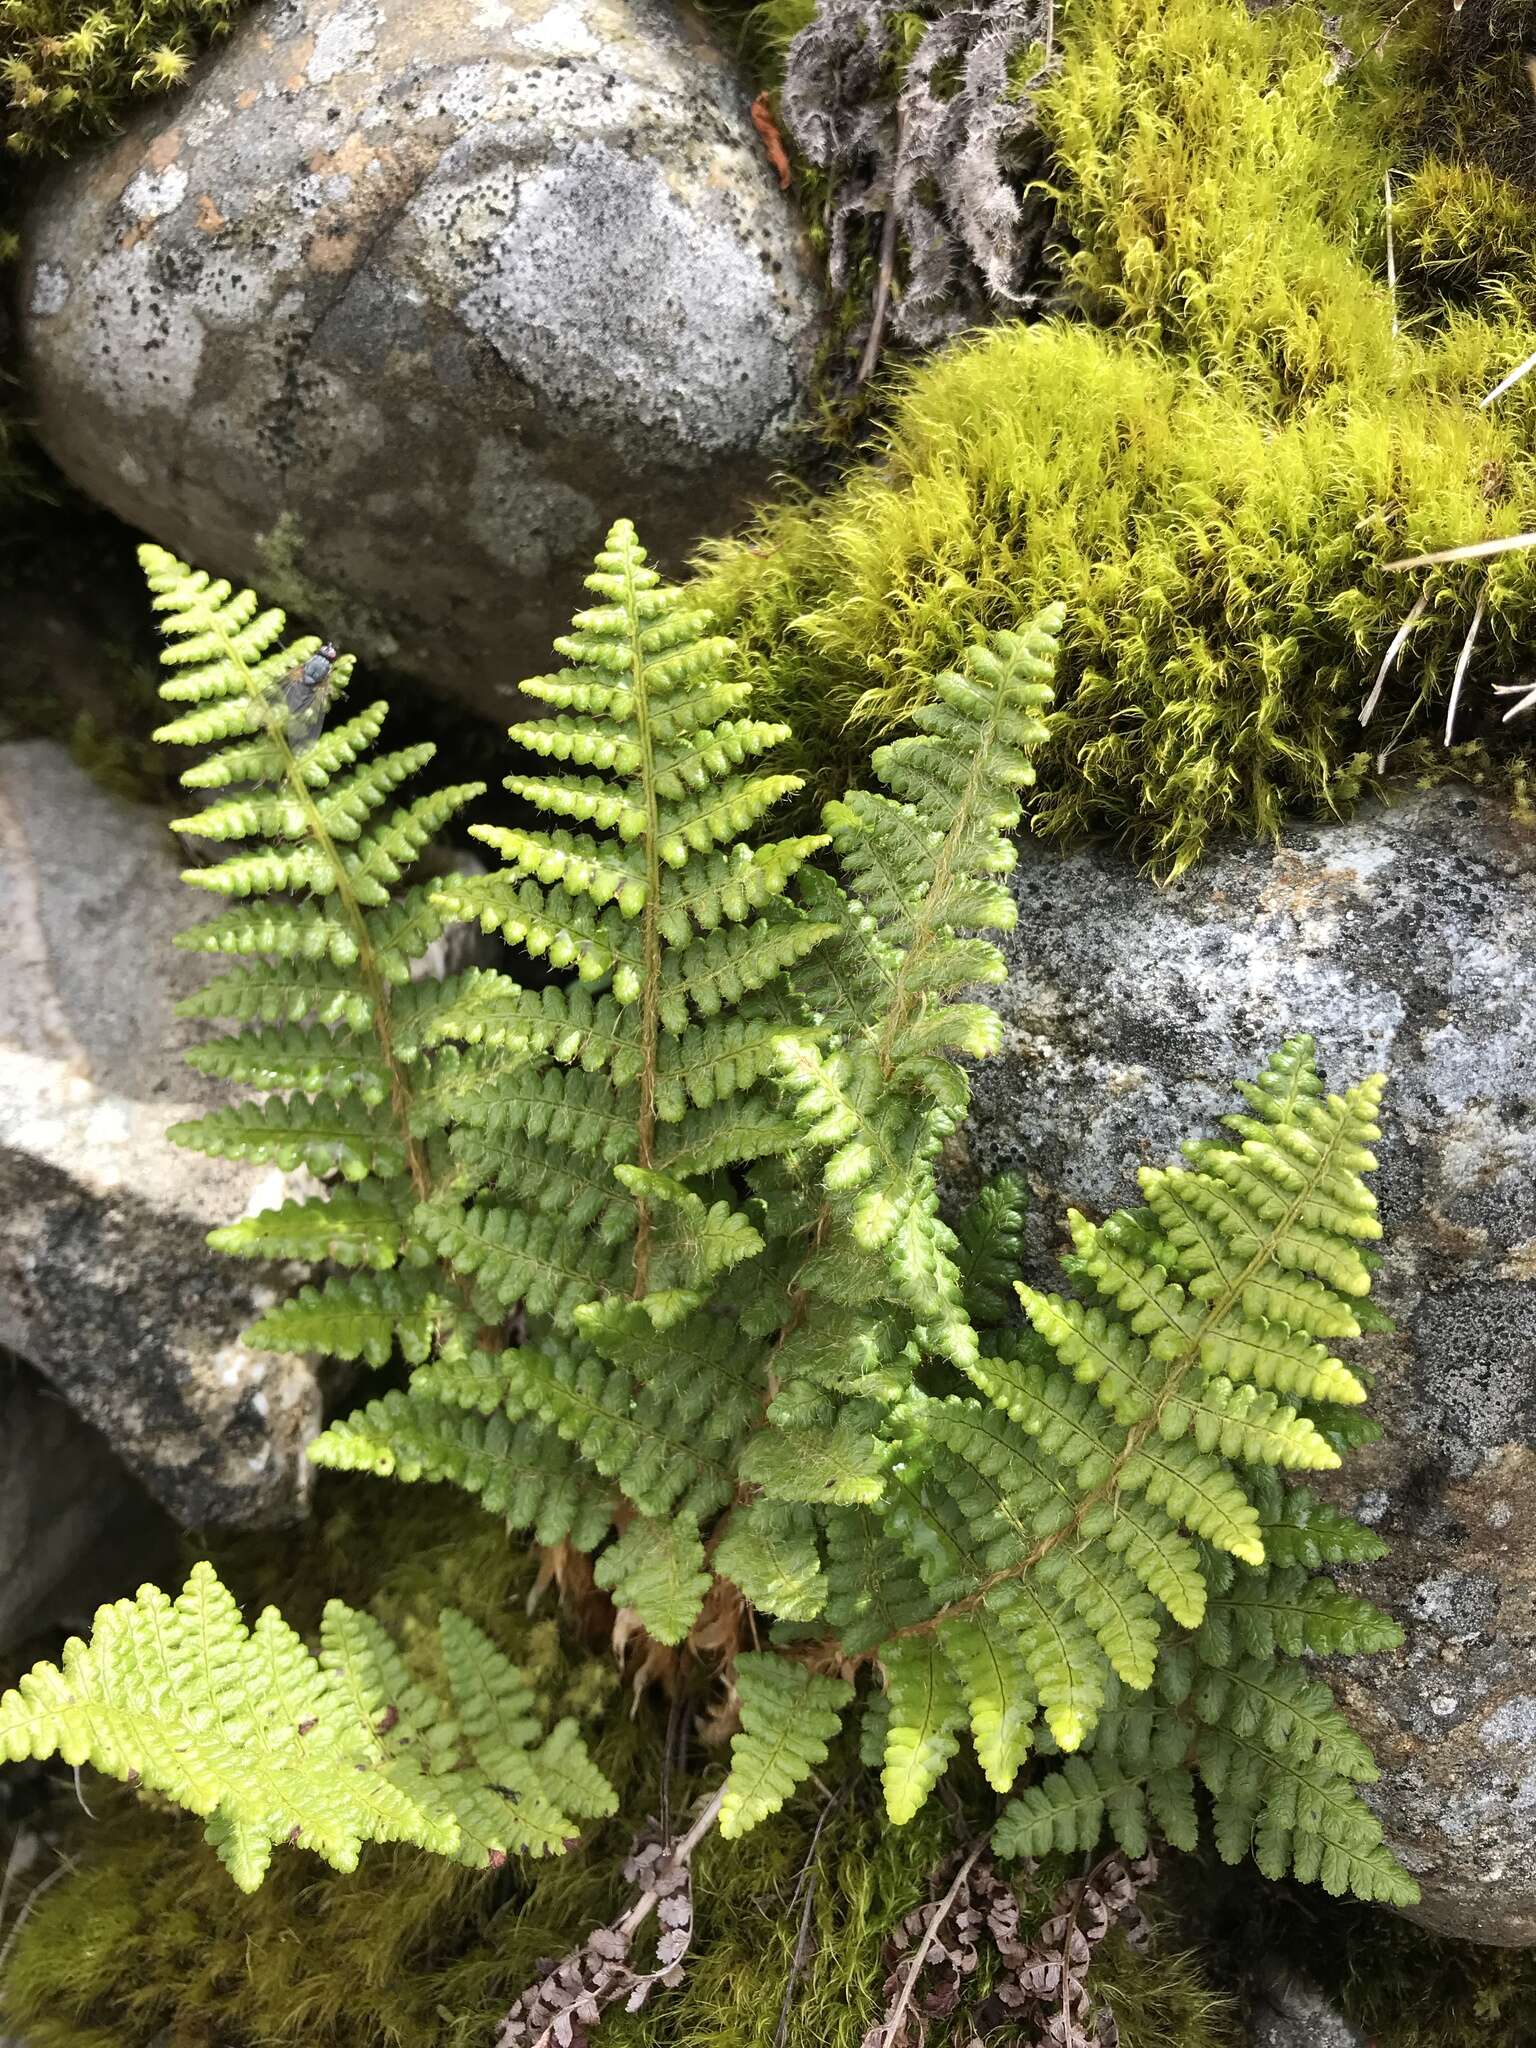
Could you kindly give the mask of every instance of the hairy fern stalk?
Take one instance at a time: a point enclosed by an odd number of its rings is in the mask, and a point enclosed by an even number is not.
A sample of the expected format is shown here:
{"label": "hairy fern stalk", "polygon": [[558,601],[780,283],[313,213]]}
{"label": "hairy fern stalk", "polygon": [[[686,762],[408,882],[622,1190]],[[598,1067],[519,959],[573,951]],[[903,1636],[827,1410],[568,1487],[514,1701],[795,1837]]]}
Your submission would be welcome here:
{"label": "hairy fern stalk", "polygon": [[[1397,1904],[1416,1896],[1360,1794],[1374,1767],[1304,1655],[1386,1648],[1398,1630],[1319,1570],[1379,1555],[1378,1539],[1287,1476],[1332,1468],[1364,1434],[1365,1384],[1333,1348],[1381,1319],[1369,1308],[1379,1078],[1326,1095],[1309,1039],[1291,1039],[1250,1086],[1226,1133],[1141,1176],[1140,1204],[1096,1224],[1074,1213],[1061,1293],[1019,1285],[1020,1190],[1004,1180],[952,1221],[940,1214],[936,1162],[969,1107],[966,1062],[997,1050],[1001,1026],[977,992],[1004,974],[991,934],[1012,924],[1011,839],[1046,726],[1059,611],[975,647],[873,766],[879,786],[827,806],[821,836],[774,839],[766,821],[795,781],[763,765],[784,729],[753,719],[730,651],[684,591],[663,586],[627,523],[610,532],[555,672],[524,686],[549,712],[512,729],[525,764],[506,781],[529,822],[473,828],[502,861],[495,873],[398,891],[404,865],[472,789],[378,813],[427,750],[368,758],[379,706],[296,752],[272,690],[312,643],[280,648],[281,617],[148,550],[186,712],[163,736],[220,746],[187,780],[246,790],[187,823],[244,849],[188,879],[241,900],[191,942],[256,957],[194,1002],[241,1027],[198,1057],[265,1094],[182,1135],[319,1175],[320,1191],[214,1234],[228,1249],[327,1260],[333,1269],[257,1325],[259,1342],[396,1364],[397,1384],[319,1439],[321,1463],[464,1486],[515,1530],[589,1554],[624,1623],[665,1645],[737,1643],[725,1675],[740,1709],[719,1824],[736,1837],[778,1809],[855,1717],[894,1825],[915,1815],[967,1735],[1003,1806],[993,1840],[1004,1855],[1195,1840],[1203,1786],[1219,1853]],[[332,1647],[314,1665],[271,1616],[237,1645],[232,1607],[217,1608],[212,1693],[198,1694],[184,1652],[215,1589],[198,1580],[173,1610],[155,1593],[101,1615],[93,1644],[35,1672],[0,1704],[0,1751],[89,1758],[255,1831],[231,1866],[248,1882],[282,1834],[345,1858],[369,1831],[482,1854],[548,1844],[605,1797],[567,1736],[488,1761],[478,1731],[513,1680],[488,1661],[482,1694],[431,1701],[403,1673],[348,1689]],[[322,1826],[286,1790],[313,1698],[385,1801]],[[535,983],[489,969],[417,985],[410,963],[445,918],[472,919],[542,965]],[[385,1740],[406,1720],[471,1787],[450,1810],[424,1801]],[[266,1742],[259,1795],[226,1744],[183,1771],[188,1728],[220,1730],[233,1719]]]}

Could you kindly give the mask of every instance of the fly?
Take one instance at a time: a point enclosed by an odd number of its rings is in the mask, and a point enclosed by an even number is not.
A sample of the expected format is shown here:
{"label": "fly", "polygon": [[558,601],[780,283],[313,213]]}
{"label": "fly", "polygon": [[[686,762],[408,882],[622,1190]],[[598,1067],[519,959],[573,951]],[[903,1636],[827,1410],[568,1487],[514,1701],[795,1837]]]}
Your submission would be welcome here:
{"label": "fly", "polygon": [[280,722],[293,754],[302,756],[315,742],[321,733],[333,694],[331,678],[339,649],[328,640],[317,652],[273,682],[264,695],[269,716],[275,724]]}

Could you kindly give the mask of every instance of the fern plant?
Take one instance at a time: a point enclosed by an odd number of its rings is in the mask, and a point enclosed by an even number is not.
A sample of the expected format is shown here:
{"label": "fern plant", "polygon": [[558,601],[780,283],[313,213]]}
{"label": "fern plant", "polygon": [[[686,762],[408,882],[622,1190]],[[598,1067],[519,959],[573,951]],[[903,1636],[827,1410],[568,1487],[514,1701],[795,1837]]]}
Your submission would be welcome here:
{"label": "fern plant", "polygon": [[[974,647],[873,765],[878,786],[826,807],[823,835],[774,840],[764,820],[794,782],[757,765],[784,733],[752,718],[728,648],[685,593],[662,585],[623,522],[610,532],[556,673],[525,686],[551,713],[513,728],[528,766],[507,780],[528,822],[474,828],[502,867],[394,896],[405,859],[470,790],[376,817],[422,751],[378,758],[337,783],[344,727],[297,752],[273,691],[308,643],[279,652],[280,619],[150,550],[146,559],[196,709],[169,731],[223,745],[189,780],[257,783],[191,822],[257,842],[193,881],[263,902],[200,929],[265,956],[198,1002],[248,1025],[200,1057],[270,1093],[262,1106],[217,1113],[188,1137],[332,1173],[330,1188],[215,1235],[232,1249],[327,1257],[342,1268],[262,1320],[258,1341],[406,1365],[404,1382],[333,1425],[313,1448],[324,1464],[457,1483],[534,1540],[588,1553],[630,1632],[721,1656],[740,1725],[717,1806],[722,1833],[739,1836],[778,1809],[854,1717],[893,1825],[915,1815],[967,1737],[1004,1807],[994,1837],[1004,1855],[1087,1848],[1106,1826],[1136,1855],[1154,1832],[1191,1845],[1204,1786],[1218,1851],[1393,1903],[1415,1896],[1360,1794],[1372,1762],[1303,1656],[1385,1648],[1396,1627],[1319,1571],[1379,1554],[1377,1538],[1288,1477],[1332,1468],[1364,1434],[1365,1381],[1333,1349],[1365,1328],[1378,1219],[1366,1185],[1382,1082],[1325,1094],[1310,1039],[1290,1039],[1251,1085],[1226,1134],[1141,1177],[1141,1203],[1097,1224],[1073,1213],[1062,1292],[1020,1285],[1021,1190],[1002,1181],[953,1220],[941,1213],[936,1166],[968,1108],[967,1062],[995,1052],[1002,1030],[978,992],[1002,978],[1013,833],[1047,722],[1059,610]],[[91,1647],[38,1672],[0,1707],[0,1748],[82,1755],[81,1716],[133,1713],[141,1682],[125,1621],[109,1610]],[[443,918],[473,919],[545,965],[536,985],[490,969],[413,987],[410,949]],[[515,1800],[496,1841],[534,1840],[519,1795],[582,1815],[601,1795],[532,1751],[520,1772],[497,1750],[493,1777]],[[239,1678],[239,1711],[293,1744],[295,1698],[273,1669]],[[441,1723],[423,1706],[411,1726],[453,1754],[480,1814],[473,1710]],[[437,1805],[388,1822],[441,1849],[463,1812]],[[92,1739],[106,1769],[129,1761],[124,1742]],[[191,1789],[220,1798],[224,1752]]]}

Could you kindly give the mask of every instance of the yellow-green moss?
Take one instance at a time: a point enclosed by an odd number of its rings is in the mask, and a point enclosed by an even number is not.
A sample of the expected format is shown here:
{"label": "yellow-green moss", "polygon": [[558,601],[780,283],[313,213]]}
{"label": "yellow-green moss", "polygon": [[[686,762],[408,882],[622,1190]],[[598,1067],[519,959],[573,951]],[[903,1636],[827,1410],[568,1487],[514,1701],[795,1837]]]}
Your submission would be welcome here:
{"label": "yellow-green moss", "polygon": [[[898,396],[882,462],[857,470],[827,500],[772,509],[743,546],[717,557],[712,594],[743,641],[758,701],[801,733],[799,765],[822,795],[858,776],[871,733],[900,723],[969,638],[1062,598],[1068,614],[1057,720],[1032,813],[1036,830],[1064,839],[1095,829],[1123,832],[1164,871],[1178,871],[1221,825],[1272,834],[1288,811],[1337,811],[1359,795],[1372,765],[1356,719],[1371,676],[1417,587],[1383,565],[1418,549],[1521,530],[1536,496],[1525,387],[1495,416],[1468,402],[1516,358],[1528,335],[1462,320],[1434,354],[1416,350],[1415,374],[1391,392],[1351,386],[1279,415],[1141,347],[1076,325],[1007,326],[950,351],[912,376]],[[1475,585],[1489,597],[1489,620],[1473,682],[1502,672],[1536,616],[1536,556],[1443,574],[1369,740],[1383,746],[1402,725],[1422,733],[1448,685]]]}
{"label": "yellow-green moss", "polygon": [[1188,865],[1221,826],[1272,834],[1286,813],[1341,810],[1366,787],[1376,750],[1430,733],[1478,590],[1490,608],[1467,699],[1506,667],[1536,615],[1536,557],[1443,573],[1369,735],[1356,722],[1375,669],[1418,586],[1383,565],[1399,555],[1523,530],[1536,503],[1528,388],[1485,413],[1476,402],[1536,341],[1514,307],[1495,317],[1444,307],[1434,333],[1392,335],[1393,299],[1375,265],[1382,220],[1380,131],[1399,90],[1385,58],[1366,58],[1339,83],[1321,15],[1300,6],[1250,15],[1240,0],[1068,0],[1059,18],[1067,60],[1044,100],[1066,217],[1080,244],[1071,274],[1090,311],[1113,327],[1061,322],[1000,327],[948,350],[901,380],[877,455],[823,499],[782,502],[703,564],[711,598],[741,638],[760,704],[794,724],[816,796],[860,775],[872,735],[904,720],[968,638],[1062,598],[1068,614],[1058,722],[1033,816],[1036,829],[1062,839],[1101,829],[1126,835],[1164,873]]}
{"label": "yellow-green moss", "polygon": [[1373,274],[1380,247],[1383,59],[1368,59],[1360,82],[1336,78],[1337,50],[1320,11],[1304,5],[1275,7],[1257,17],[1230,0],[1070,0],[1060,20],[1066,56],[1061,75],[1040,95],[1041,120],[1060,169],[1055,181],[1064,229],[1079,245],[1066,272],[1085,310],[1221,381],[1253,382],[1266,397],[1298,398],[1343,380],[1391,375],[1391,309]]}
{"label": "yellow-green moss", "polygon": [[66,149],[73,141],[114,127],[131,101],[181,84],[198,50],[228,27],[239,0],[47,0],[0,0],[0,137],[12,156]]}

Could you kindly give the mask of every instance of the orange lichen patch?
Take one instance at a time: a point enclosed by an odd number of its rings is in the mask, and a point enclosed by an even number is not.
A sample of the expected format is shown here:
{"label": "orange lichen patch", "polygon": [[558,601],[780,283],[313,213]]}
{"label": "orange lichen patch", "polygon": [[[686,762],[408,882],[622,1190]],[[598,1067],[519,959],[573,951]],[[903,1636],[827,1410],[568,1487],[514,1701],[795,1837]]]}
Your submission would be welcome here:
{"label": "orange lichen patch", "polygon": [[750,110],[751,119],[782,189],[787,191],[792,181],[791,165],[773,114],[769,93],[761,92],[753,101]]}
{"label": "orange lichen patch", "polygon": [[1258,904],[1260,914],[1291,912],[1300,919],[1344,909],[1368,894],[1368,886],[1355,869],[1341,865],[1321,866],[1284,848],[1275,857]]}
{"label": "orange lichen patch", "polygon": [[237,95],[235,103],[237,108],[243,111],[248,110],[260,100],[261,96],[260,88],[254,87],[248,87]]}
{"label": "orange lichen patch", "polygon": [[353,130],[332,150],[318,150],[308,159],[308,169],[318,175],[357,175],[365,170],[378,159],[380,151],[368,141],[361,130]]}
{"label": "orange lichen patch", "polygon": [[183,137],[180,128],[172,128],[157,136],[145,152],[145,161],[153,171],[163,171],[180,155]]}
{"label": "orange lichen patch", "polygon": [[155,223],[151,217],[141,217],[119,238],[118,247],[124,251],[132,250],[152,234]]}
{"label": "orange lichen patch", "polygon": [[307,256],[308,266],[313,270],[329,274],[345,273],[355,261],[362,241],[357,232],[338,228],[320,229],[310,244]]}
{"label": "orange lichen patch", "polygon": [[195,219],[198,229],[206,233],[215,233],[227,225],[226,217],[221,212],[211,194],[203,193],[197,198]]}
{"label": "orange lichen patch", "polygon": [[307,82],[307,67],[313,55],[315,40],[313,34],[306,34],[295,42],[289,52],[294,68],[285,82],[285,90],[296,93],[303,90]]}

